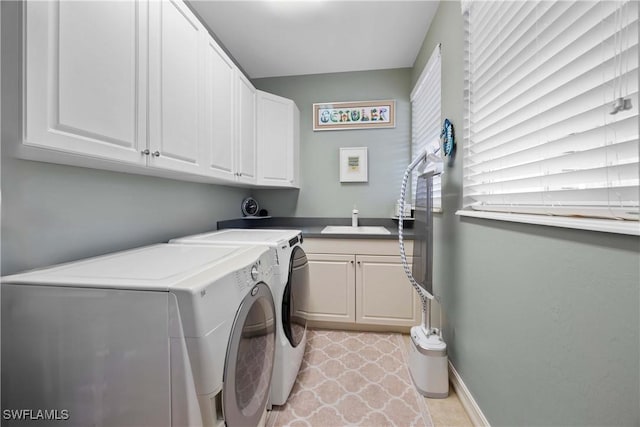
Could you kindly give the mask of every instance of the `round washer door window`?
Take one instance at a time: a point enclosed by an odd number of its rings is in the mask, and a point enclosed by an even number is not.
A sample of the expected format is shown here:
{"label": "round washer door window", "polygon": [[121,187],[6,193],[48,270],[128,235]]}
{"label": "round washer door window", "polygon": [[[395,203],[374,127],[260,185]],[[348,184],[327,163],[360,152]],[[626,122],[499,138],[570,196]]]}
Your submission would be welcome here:
{"label": "round washer door window", "polygon": [[308,289],[309,285],[309,267],[307,258],[303,249],[299,246],[294,246],[290,259],[288,279],[283,295],[282,316],[283,330],[292,347],[295,347],[303,340],[306,328],[306,319],[298,315],[302,308],[308,306],[304,301],[307,297],[309,293]]}
{"label": "round washer door window", "polygon": [[275,315],[273,298],[268,286],[262,282],[254,286],[242,302],[236,314],[226,355],[223,382],[222,404],[224,417],[227,427],[257,425],[264,414],[268,400],[274,360],[275,344]]}

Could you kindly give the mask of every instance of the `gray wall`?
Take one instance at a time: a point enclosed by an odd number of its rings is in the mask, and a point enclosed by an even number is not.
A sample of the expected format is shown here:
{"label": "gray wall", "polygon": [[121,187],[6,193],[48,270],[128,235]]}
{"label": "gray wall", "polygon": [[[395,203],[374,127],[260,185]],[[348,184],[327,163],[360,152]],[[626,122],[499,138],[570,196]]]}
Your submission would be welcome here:
{"label": "gray wall", "polygon": [[240,216],[241,199],[250,193],[247,189],[191,183],[158,178],[19,160],[8,155],[7,145],[15,143],[19,130],[18,61],[6,61],[4,47],[9,43],[16,43],[15,35],[2,35],[2,155],[0,180],[2,200],[1,209],[1,274],[5,275],[28,269],[164,241],[174,237],[214,229],[217,221]]}
{"label": "gray wall", "polygon": [[241,199],[248,194],[248,190],[220,186],[183,182],[165,179],[20,160],[2,155],[2,275],[29,269],[169,240],[174,237],[216,229],[216,221],[240,216]]}
{"label": "gray wall", "polygon": [[[443,213],[435,218],[435,283],[441,299],[446,340],[449,346],[449,357],[491,424],[497,426],[563,425],[640,426],[640,334],[640,242],[637,237],[459,217],[454,214],[461,204],[462,160],[460,155],[443,179]],[[464,144],[461,138],[463,126],[463,23],[459,1],[442,1],[413,68],[411,80],[416,81],[436,44],[442,42],[443,85],[442,92],[442,115],[452,120],[458,135],[459,153]]]}
{"label": "gray wall", "polygon": [[[258,190],[253,193],[259,203],[267,209],[270,214],[282,216],[331,217],[349,217],[354,204],[359,209],[361,217],[390,217],[399,194],[402,172],[409,161],[410,137],[409,81],[411,70],[406,69],[385,70],[258,79],[252,82],[259,89],[293,99],[300,110],[301,168],[300,191],[288,190]],[[312,127],[312,104],[321,102],[396,99],[396,127],[392,129],[369,129],[313,132]],[[369,183],[339,183],[339,147],[368,147],[368,163]]]}

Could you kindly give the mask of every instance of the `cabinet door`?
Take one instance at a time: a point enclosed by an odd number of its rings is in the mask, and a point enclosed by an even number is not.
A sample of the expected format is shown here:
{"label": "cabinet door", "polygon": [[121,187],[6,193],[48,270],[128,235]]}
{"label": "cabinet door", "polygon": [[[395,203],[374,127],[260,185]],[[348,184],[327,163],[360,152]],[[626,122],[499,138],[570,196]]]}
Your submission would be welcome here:
{"label": "cabinet door", "polygon": [[256,120],[256,90],[246,77],[236,68],[237,97],[236,98],[238,104],[236,108],[237,116],[237,134],[236,138],[238,154],[236,166],[238,181],[246,183],[256,183],[256,128],[255,124]]}
{"label": "cabinet door", "polygon": [[24,3],[24,71],[25,77],[24,100],[24,145],[52,149],[63,152],[142,165],[146,164],[146,157],[141,152],[146,146],[146,33],[147,2],[112,2],[30,1]]}
{"label": "cabinet door", "polygon": [[292,100],[264,92],[258,91],[257,100],[258,104],[257,133],[258,158],[258,184],[275,186],[290,187],[296,185],[295,172],[297,157],[297,152],[295,132],[298,128],[294,124],[296,114],[294,112],[297,108]]}
{"label": "cabinet door", "polygon": [[182,1],[164,0],[150,2],[149,11],[150,33],[149,46],[149,132],[150,166],[185,172],[198,172],[202,169],[199,160],[199,148],[204,116],[203,67],[201,63],[203,56],[201,50],[206,30]]}
{"label": "cabinet door", "polygon": [[[399,256],[367,256],[357,255],[356,260],[356,322],[375,325],[411,326],[419,324],[421,320],[421,310],[420,301],[415,291],[407,279]],[[409,262],[412,263],[412,258],[408,258]]]}
{"label": "cabinet door", "polygon": [[309,294],[302,299],[307,302],[298,314],[310,320],[341,322],[355,322],[355,291],[354,256],[350,255],[320,254],[307,254],[310,275]]}
{"label": "cabinet door", "polygon": [[211,37],[207,37],[205,48],[205,95],[206,105],[205,110],[206,118],[205,123],[207,132],[202,146],[203,152],[202,157],[207,163],[207,175],[230,180],[235,180],[234,171],[234,123],[235,65]]}

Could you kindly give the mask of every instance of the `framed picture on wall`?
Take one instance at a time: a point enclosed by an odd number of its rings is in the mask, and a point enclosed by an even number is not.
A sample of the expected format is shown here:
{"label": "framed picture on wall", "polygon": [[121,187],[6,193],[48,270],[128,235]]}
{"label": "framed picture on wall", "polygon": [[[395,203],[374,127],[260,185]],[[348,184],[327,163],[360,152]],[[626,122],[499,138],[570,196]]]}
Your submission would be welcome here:
{"label": "framed picture on wall", "polygon": [[383,101],[334,102],[328,103],[313,103],[313,131],[334,130],[361,129],[366,128],[395,128],[395,100],[385,100]]}
{"label": "framed picture on wall", "polygon": [[368,147],[345,147],[340,149],[340,182],[368,182],[367,148]]}

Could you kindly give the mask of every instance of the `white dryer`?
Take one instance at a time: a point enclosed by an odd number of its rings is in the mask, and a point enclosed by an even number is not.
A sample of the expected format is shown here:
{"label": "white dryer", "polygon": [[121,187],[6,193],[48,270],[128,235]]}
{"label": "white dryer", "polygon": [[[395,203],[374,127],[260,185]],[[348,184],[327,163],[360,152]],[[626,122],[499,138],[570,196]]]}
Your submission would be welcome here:
{"label": "white dryer", "polygon": [[67,426],[256,426],[265,420],[275,348],[275,317],[273,299],[268,284],[272,279],[270,249],[264,246],[215,246],[160,244],[88,259],[2,278],[2,408],[55,410],[39,420],[62,419]]}
{"label": "white dryer", "polygon": [[309,270],[307,258],[301,246],[303,238],[300,230],[270,229],[225,229],[217,231],[189,236],[171,240],[171,243],[225,245],[223,244],[266,245],[271,247],[279,279],[273,281],[272,291],[274,298],[277,320],[275,360],[270,405],[283,405],[287,400],[300,368],[306,345],[306,319],[298,314],[308,305],[304,299],[308,296]]}

